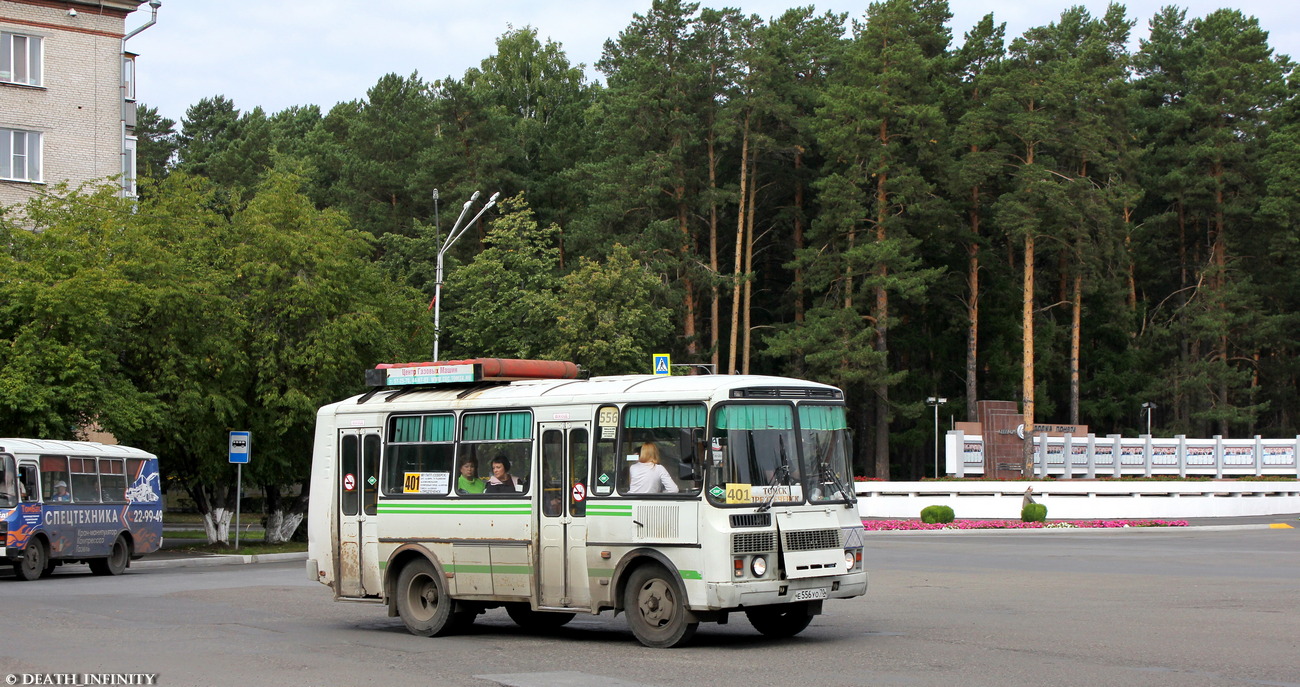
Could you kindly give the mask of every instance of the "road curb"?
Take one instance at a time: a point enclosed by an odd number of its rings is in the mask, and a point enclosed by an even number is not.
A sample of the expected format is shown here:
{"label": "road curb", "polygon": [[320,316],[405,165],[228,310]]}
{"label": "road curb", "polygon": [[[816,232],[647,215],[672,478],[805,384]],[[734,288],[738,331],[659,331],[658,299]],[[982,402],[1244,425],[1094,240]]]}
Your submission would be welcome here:
{"label": "road curb", "polygon": [[133,561],[130,567],[141,569],[181,567],[207,567],[231,565],[238,565],[292,561],[305,561],[307,557],[307,552],[263,554],[251,555],[211,555],[198,557],[151,560],[147,558],[139,561]]}

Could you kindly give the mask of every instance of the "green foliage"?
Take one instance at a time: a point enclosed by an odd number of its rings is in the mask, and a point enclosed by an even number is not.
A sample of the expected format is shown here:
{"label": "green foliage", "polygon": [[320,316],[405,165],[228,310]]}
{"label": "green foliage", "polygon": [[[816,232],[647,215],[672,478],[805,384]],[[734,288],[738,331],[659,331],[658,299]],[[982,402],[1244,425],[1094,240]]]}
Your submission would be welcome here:
{"label": "green foliage", "polygon": [[928,524],[933,524],[937,523],[944,524],[953,522],[955,517],[953,509],[948,506],[937,505],[926,507],[922,509],[920,516],[922,522]]}
{"label": "green foliage", "polygon": [[1047,508],[1045,504],[1037,503],[1030,503],[1023,506],[1020,519],[1024,522],[1045,522],[1047,515]]}

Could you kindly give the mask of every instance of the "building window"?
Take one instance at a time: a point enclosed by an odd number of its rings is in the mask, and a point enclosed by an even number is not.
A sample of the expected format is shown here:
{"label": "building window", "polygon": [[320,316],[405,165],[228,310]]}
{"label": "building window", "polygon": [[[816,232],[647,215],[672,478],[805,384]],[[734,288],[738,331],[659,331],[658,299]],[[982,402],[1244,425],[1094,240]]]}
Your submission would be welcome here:
{"label": "building window", "polygon": [[42,44],[43,40],[39,37],[0,32],[0,82],[5,82],[38,86],[42,84]]}
{"label": "building window", "polygon": [[135,60],[133,56],[127,55],[123,57],[123,65],[122,69],[123,81],[124,99],[128,101],[135,101],[136,97]]}
{"label": "building window", "polygon": [[0,179],[41,182],[41,154],[42,134],[35,132],[5,129],[0,129]]}
{"label": "building window", "polygon": [[127,196],[136,196],[136,160],[137,138],[129,136],[124,139],[122,182],[123,193]]}

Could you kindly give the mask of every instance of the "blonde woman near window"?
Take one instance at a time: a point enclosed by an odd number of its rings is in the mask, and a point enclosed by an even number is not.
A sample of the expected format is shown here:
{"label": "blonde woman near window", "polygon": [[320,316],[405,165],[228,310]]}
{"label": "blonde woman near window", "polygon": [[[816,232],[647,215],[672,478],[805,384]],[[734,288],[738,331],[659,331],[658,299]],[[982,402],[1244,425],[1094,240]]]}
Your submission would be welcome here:
{"label": "blonde woman near window", "polygon": [[659,451],[654,443],[646,442],[641,446],[638,461],[629,467],[629,474],[630,482],[629,493],[675,493],[679,491],[676,483],[672,480],[667,471],[660,463]]}

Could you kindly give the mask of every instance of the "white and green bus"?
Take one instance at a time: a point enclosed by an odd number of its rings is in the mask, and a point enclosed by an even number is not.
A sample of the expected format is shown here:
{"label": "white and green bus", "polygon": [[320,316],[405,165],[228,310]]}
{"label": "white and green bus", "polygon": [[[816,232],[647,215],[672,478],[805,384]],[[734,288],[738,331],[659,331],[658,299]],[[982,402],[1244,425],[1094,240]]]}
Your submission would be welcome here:
{"label": "white and green bus", "polygon": [[478,359],[468,361],[382,365],[368,372],[369,393],[320,408],[315,438],[309,514],[308,575],[333,590],[336,599],[381,601],[414,634],[432,636],[454,633],[489,608],[504,607],[515,623],[532,628],[559,627],[580,613],[624,612],[634,636],[648,646],[669,647],[688,642],[700,622],[726,622],[730,613],[741,612],[765,636],[789,637],[805,629],[827,600],[861,596],[869,584],[863,561],[863,530],[854,501],[844,395],[835,387],[790,378],[740,375],[668,376],[634,375],[581,379],[572,363]]}

